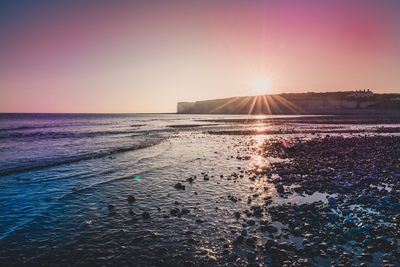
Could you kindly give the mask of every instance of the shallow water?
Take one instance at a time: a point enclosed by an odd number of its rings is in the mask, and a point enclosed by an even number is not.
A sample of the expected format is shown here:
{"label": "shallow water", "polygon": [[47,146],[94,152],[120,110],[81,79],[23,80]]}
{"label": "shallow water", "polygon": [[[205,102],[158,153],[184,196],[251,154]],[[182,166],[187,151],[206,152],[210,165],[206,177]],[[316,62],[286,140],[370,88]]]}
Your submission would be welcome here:
{"label": "shallow water", "polygon": [[[245,169],[268,166],[269,162],[261,160],[255,152],[265,140],[280,135],[244,135],[208,134],[207,131],[232,131],[246,129],[288,129],[322,131],[329,129],[373,129],[370,125],[330,125],[312,126],[305,124],[275,125],[234,124],[222,121],[226,119],[247,118],[246,116],[170,115],[8,115],[2,114],[0,121],[0,259],[9,264],[31,263],[50,263],[79,265],[95,263],[100,264],[134,263],[138,265],[155,264],[161,259],[174,261],[184,258],[224,258],[222,245],[242,231],[243,220],[235,219],[234,212],[249,209],[247,201],[251,195],[252,205],[263,205],[265,197],[271,196],[275,204],[326,201],[327,194],[317,192],[310,196],[292,195],[288,198],[279,198],[274,187],[264,177],[252,182]],[[248,227],[248,231],[257,235],[259,244],[263,244],[269,234],[257,231],[259,221]],[[190,209],[190,213],[180,217],[166,217],[174,207]],[[248,259],[253,252],[251,248],[233,248],[234,252]],[[286,137],[314,138],[311,134],[294,134],[282,133]],[[179,190],[173,187],[178,181],[185,184],[186,190]],[[145,221],[140,214],[149,211],[151,218]],[[135,195],[136,201],[130,204],[127,200],[128,195]],[[193,183],[187,183],[186,178],[197,176]],[[229,199],[230,194],[241,200],[235,202]],[[209,118],[221,120],[214,123],[208,122]],[[203,179],[206,173],[210,180]],[[269,161],[280,161],[278,157]],[[114,206],[112,210],[108,208],[110,204]]]}

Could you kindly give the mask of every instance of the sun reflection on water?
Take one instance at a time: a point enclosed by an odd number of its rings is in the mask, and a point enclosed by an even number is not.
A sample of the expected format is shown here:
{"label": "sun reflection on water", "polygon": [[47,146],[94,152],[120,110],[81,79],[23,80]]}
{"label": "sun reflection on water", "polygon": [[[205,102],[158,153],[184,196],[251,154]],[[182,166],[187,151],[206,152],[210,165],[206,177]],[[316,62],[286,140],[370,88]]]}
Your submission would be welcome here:
{"label": "sun reflection on water", "polygon": [[250,169],[254,171],[256,174],[260,174],[264,172],[269,166],[270,165],[267,159],[266,159],[260,155],[256,155],[258,156],[253,157],[250,163]]}

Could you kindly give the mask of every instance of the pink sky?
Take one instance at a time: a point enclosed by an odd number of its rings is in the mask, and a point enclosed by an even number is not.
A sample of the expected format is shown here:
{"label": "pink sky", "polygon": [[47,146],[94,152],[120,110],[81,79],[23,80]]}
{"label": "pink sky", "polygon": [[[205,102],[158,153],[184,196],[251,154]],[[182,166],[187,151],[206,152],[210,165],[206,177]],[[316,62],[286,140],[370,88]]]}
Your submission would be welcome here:
{"label": "pink sky", "polygon": [[189,101],[243,95],[257,95],[254,81],[263,81],[265,89],[270,93],[349,90],[369,88],[376,92],[400,92],[400,5],[394,1],[200,1],[196,3],[185,1],[155,1],[138,4],[95,0],[91,4],[58,4],[51,1],[44,1],[34,5],[7,5],[0,8],[0,112],[175,112],[177,101]]}

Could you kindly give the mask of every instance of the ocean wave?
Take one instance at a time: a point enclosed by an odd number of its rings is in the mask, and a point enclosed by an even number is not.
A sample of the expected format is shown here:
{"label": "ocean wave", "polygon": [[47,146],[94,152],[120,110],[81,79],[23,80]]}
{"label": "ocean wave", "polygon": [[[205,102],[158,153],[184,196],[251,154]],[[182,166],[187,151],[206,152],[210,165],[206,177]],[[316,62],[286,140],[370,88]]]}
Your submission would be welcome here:
{"label": "ocean wave", "polygon": [[48,168],[87,160],[99,158],[110,156],[115,154],[127,152],[145,148],[156,145],[162,142],[167,137],[159,137],[157,138],[153,138],[142,143],[130,146],[120,147],[104,151],[89,153],[84,154],[64,159],[59,159],[52,161],[42,162],[34,164],[22,166],[7,168],[0,171],[0,177],[2,176],[36,170]]}
{"label": "ocean wave", "polygon": [[17,139],[21,138],[25,139],[29,138],[42,139],[40,138],[49,139],[53,139],[70,138],[74,139],[79,138],[86,138],[102,136],[113,135],[128,134],[132,134],[137,133],[137,131],[131,130],[122,130],[118,131],[107,131],[85,132],[30,132],[20,132],[0,133],[0,139]]}
{"label": "ocean wave", "polygon": [[[98,173],[94,173],[90,171],[88,171],[84,174],[80,173],[72,175],[65,176],[54,178],[47,179],[43,180],[31,180],[24,182],[25,186],[27,184],[38,184],[51,182],[63,180],[68,179],[72,179],[79,178],[80,180],[89,178],[101,175],[102,176],[110,174],[112,174],[118,170],[115,169],[108,169],[108,170]],[[131,164],[135,163],[136,164],[144,162],[147,160],[155,159],[161,155],[166,151],[171,148],[171,143],[167,141],[167,147],[163,149],[159,152],[155,154],[154,155],[141,157],[135,161],[131,162]]]}
{"label": "ocean wave", "polygon": [[0,128],[0,132],[16,131],[27,130],[38,129],[53,128],[58,126],[52,125],[36,125],[34,126],[22,126],[6,128]]}

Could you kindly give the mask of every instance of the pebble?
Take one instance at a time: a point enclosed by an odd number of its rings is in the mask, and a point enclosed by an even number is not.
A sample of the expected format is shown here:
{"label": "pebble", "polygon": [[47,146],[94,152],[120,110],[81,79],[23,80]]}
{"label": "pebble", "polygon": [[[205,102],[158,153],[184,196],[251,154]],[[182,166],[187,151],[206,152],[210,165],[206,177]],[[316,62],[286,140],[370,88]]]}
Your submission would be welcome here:
{"label": "pebble", "polygon": [[134,196],[130,195],[127,197],[127,201],[130,203],[132,203],[136,201],[136,198]]}
{"label": "pebble", "polygon": [[276,185],[275,186],[276,190],[279,194],[283,194],[285,191],[284,187],[282,186],[284,185],[278,184]]}
{"label": "pebble", "polygon": [[173,216],[177,217],[181,217],[181,212],[179,208],[174,208],[170,209],[170,214]]}
{"label": "pebble", "polygon": [[151,217],[150,213],[149,213],[145,211],[145,212],[142,213],[142,218],[145,219],[150,219]]}
{"label": "pebble", "polygon": [[186,186],[179,182],[177,183],[176,183],[174,187],[177,189],[181,190],[185,190],[186,187],[184,187]]}

